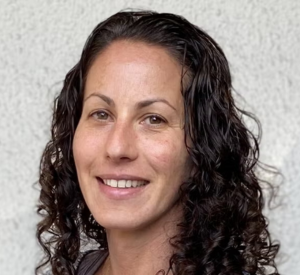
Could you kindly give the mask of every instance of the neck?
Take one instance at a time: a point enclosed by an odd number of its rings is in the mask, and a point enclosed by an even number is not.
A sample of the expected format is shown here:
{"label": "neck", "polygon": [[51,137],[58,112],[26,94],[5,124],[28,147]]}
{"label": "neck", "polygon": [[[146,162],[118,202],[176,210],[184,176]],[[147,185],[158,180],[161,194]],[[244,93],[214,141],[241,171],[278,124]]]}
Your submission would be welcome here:
{"label": "neck", "polygon": [[[108,272],[103,272],[104,274],[115,275],[119,274],[126,275],[132,275],[139,274],[152,275],[157,274],[159,270],[164,270],[166,275],[169,268],[169,260],[174,251],[173,247],[169,243],[170,238],[174,236],[178,233],[177,224],[179,220],[179,216],[178,214],[171,220],[162,222],[160,221],[145,228],[136,230],[128,230],[128,231],[113,229],[107,229],[107,236],[109,252],[109,257],[103,268]],[[179,212],[177,208],[177,213]]]}

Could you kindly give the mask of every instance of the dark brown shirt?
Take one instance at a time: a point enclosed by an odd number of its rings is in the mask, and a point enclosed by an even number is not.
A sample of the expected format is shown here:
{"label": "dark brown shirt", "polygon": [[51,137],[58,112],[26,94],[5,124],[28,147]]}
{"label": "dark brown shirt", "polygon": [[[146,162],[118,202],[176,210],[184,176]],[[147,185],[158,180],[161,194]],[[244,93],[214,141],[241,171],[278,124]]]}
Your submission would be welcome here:
{"label": "dark brown shirt", "polygon": [[[76,274],[77,275],[94,275],[104,262],[108,255],[108,252],[103,250],[98,250],[87,253],[80,261]],[[249,273],[244,271],[242,275],[250,275]]]}
{"label": "dark brown shirt", "polygon": [[108,255],[108,252],[103,250],[97,250],[88,253],[82,258],[78,266],[77,270],[76,275],[94,275],[100,267],[104,262]]}

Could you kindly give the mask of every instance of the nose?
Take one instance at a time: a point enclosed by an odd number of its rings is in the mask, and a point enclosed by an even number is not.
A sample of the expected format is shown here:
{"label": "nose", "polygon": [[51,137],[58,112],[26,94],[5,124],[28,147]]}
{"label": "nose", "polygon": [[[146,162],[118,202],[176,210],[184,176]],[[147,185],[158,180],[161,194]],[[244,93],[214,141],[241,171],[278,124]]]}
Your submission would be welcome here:
{"label": "nose", "polygon": [[116,122],[112,127],[107,137],[106,148],[106,157],[110,160],[115,162],[130,161],[136,159],[138,155],[138,151],[136,147],[136,141],[133,126],[123,122]]}

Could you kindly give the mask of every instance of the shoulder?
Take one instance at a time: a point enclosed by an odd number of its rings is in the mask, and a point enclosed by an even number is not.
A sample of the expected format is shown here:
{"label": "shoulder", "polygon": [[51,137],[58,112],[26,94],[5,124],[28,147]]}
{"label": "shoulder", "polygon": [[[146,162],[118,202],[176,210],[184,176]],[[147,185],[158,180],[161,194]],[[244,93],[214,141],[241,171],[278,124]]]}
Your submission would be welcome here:
{"label": "shoulder", "polygon": [[107,250],[94,250],[86,252],[80,261],[78,267],[76,271],[76,275],[94,275],[96,271],[97,271],[104,261],[108,255],[108,254]]}

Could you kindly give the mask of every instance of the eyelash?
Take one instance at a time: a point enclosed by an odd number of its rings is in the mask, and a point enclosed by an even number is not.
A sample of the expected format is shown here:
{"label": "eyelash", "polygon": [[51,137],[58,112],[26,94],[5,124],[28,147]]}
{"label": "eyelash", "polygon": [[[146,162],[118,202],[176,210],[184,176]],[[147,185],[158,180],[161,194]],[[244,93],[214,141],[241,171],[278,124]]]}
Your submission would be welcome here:
{"label": "eyelash", "polygon": [[[159,125],[167,123],[167,121],[162,117],[156,114],[150,114],[146,116],[143,120],[144,123],[147,119],[149,119],[154,118],[159,120],[161,122],[157,124],[155,123],[148,123],[151,125],[155,125],[159,126]],[[92,115],[89,115],[97,120],[104,120],[102,119],[100,119],[96,117],[97,115],[102,114],[107,115],[108,118],[111,115],[108,112],[101,110],[97,111],[96,111],[90,114]],[[107,119],[103,119],[105,120],[107,120]]]}
{"label": "eyelash", "polygon": [[166,120],[160,116],[155,114],[150,114],[152,115],[148,115],[144,120],[145,121],[149,119],[149,121],[152,117],[153,118],[160,120],[160,123],[156,124],[158,123],[150,123],[148,124],[154,125],[158,125],[165,124],[166,122]]}
{"label": "eyelash", "polygon": [[92,117],[98,120],[98,119],[101,120],[103,120],[96,117],[98,114],[104,114],[108,116],[110,116],[108,112],[101,110],[97,111],[96,111],[91,114],[91,118]]}

